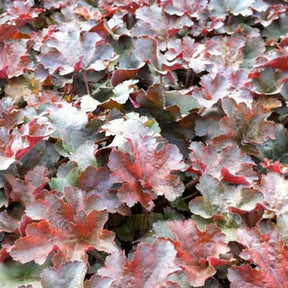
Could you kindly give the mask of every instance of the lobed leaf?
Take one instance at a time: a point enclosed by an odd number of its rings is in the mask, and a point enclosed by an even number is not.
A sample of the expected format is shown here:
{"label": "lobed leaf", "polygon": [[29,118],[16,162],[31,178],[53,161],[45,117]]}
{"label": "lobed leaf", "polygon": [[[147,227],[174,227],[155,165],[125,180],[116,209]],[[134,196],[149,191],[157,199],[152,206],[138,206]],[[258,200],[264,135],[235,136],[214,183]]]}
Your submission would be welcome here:
{"label": "lobed leaf", "polygon": [[43,270],[42,275],[41,283],[43,288],[78,288],[83,287],[83,284],[87,268],[85,262],[78,262],[67,262],[59,267],[58,269],[54,268],[47,268]]}
{"label": "lobed leaf", "polygon": [[139,201],[145,208],[150,210],[153,206],[153,201],[159,195],[163,195],[170,201],[174,201],[183,192],[184,187],[177,175],[172,174],[173,171],[181,170],[186,167],[182,161],[182,156],[176,146],[171,144],[162,144],[152,137],[140,135],[127,140],[124,147],[124,151],[119,150],[114,148],[109,157],[108,167],[112,172],[112,180],[116,183],[123,183],[118,192],[119,199],[130,207]]}
{"label": "lobed leaf", "polygon": [[51,122],[55,129],[51,136],[59,140],[59,144],[58,149],[60,153],[65,155],[76,152],[80,145],[84,144],[85,142],[97,139],[97,135],[95,130],[98,128],[98,123],[94,123],[88,122],[88,118],[85,112],[80,110],[67,103],[61,107],[57,108],[50,111],[49,118]]}
{"label": "lobed leaf", "polygon": [[54,257],[54,263],[58,266],[63,263],[69,261],[87,261],[87,257],[86,252],[92,249],[108,252],[112,252],[115,248],[114,237],[113,233],[104,229],[103,228],[108,218],[107,212],[94,210],[85,212],[83,205],[67,191],[66,195],[68,203],[60,198],[53,194],[47,195],[45,199],[36,201],[27,210],[27,215],[34,219],[39,219],[40,223],[33,223],[27,226],[26,231],[26,236],[18,239],[15,243],[10,253],[13,258],[22,263],[26,263],[33,260],[39,264],[43,264],[47,258],[53,251],[58,251]]}
{"label": "lobed leaf", "polygon": [[271,121],[266,121],[270,113],[267,113],[259,102],[250,110],[245,103],[236,104],[235,100],[228,98],[223,98],[221,102],[222,102],[222,107],[227,116],[221,119],[220,128],[225,133],[212,139],[214,143],[224,143],[229,133],[229,141],[235,141],[240,147],[242,151],[248,152],[253,154],[258,153],[255,148],[255,144],[261,144],[270,139],[275,139],[276,131],[276,124]]}
{"label": "lobed leaf", "polygon": [[7,189],[7,193],[11,201],[16,202],[20,202],[25,207],[27,207],[35,201],[49,181],[48,177],[49,172],[45,166],[35,166],[32,170],[28,171],[23,180],[17,179],[14,175],[10,174],[5,174],[5,178],[8,184],[10,185],[11,189]]}
{"label": "lobed leaf", "polygon": [[226,214],[233,208],[237,208],[242,211],[251,211],[255,209],[258,203],[262,203],[263,199],[262,194],[255,190],[247,188],[244,188],[240,186],[236,187],[231,186],[223,183],[209,175],[205,175],[200,178],[197,188],[201,192],[203,196],[199,196],[194,199],[190,201],[189,206],[190,210],[194,213],[204,218],[210,218],[216,215],[222,218]]}
{"label": "lobed leaf", "polygon": [[113,49],[109,44],[105,43],[99,34],[92,32],[85,32],[81,33],[80,30],[70,29],[68,26],[65,30],[64,26],[61,31],[55,32],[53,34],[44,44],[41,49],[41,53],[39,59],[45,68],[48,69],[50,74],[52,74],[59,70],[60,75],[66,75],[75,71],[92,69],[96,71],[100,71],[105,69],[109,63],[115,57]]}
{"label": "lobed leaf", "polygon": [[27,44],[27,40],[18,41],[2,42],[0,44],[0,78],[10,78],[20,76],[27,68],[29,66],[30,60],[29,60],[26,46]]}
{"label": "lobed leaf", "polygon": [[[252,181],[257,179],[257,174],[253,171],[253,167],[255,164],[249,156],[241,152],[238,146],[234,144],[224,147],[218,147],[209,143],[204,144],[201,142],[194,142],[190,145],[191,153],[189,154],[192,164],[189,169],[189,170],[199,175],[210,175],[220,180],[223,179],[224,181],[231,182],[237,184],[244,184],[249,185]],[[242,177],[242,181],[237,182],[235,177]],[[234,161],[236,157],[237,161]],[[226,177],[229,175],[231,177]],[[232,176],[233,174],[234,178]]]}
{"label": "lobed leaf", "polygon": [[285,214],[283,213],[288,213],[288,209],[286,204],[287,198],[286,191],[288,187],[288,183],[286,179],[282,176],[277,173],[269,172],[271,173],[265,174],[267,175],[262,175],[261,182],[258,188],[262,193],[264,197],[264,204],[266,208],[274,212],[278,215]]}
{"label": "lobed leaf", "polygon": [[176,255],[176,251],[173,244],[167,240],[159,238],[155,243],[151,244],[142,243],[138,245],[132,260],[129,261],[124,255],[122,251],[117,250],[107,257],[105,263],[105,267],[98,270],[98,274],[103,277],[108,277],[115,280],[112,283],[111,287],[128,287],[126,288],[139,287],[147,288],[154,287],[163,287],[167,281],[167,276],[180,270],[174,263]]}
{"label": "lobed leaf", "polygon": [[225,237],[216,226],[210,225],[203,232],[199,230],[196,224],[193,220],[187,220],[185,221],[174,221],[168,222],[168,226],[176,238],[173,242],[177,251],[176,264],[184,270],[190,285],[194,287],[199,287],[204,285],[205,281],[216,273],[215,266],[226,264],[228,261],[221,260],[221,254],[228,254],[229,248],[225,242]]}
{"label": "lobed leaf", "polygon": [[3,288],[27,287],[42,288],[40,281],[41,277],[41,273],[45,266],[40,266],[34,263],[28,263],[24,265],[20,263],[9,260],[4,263],[0,263],[0,280]]}
{"label": "lobed leaf", "polygon": [[231,282],[231,287],[235,288],[238,287],[274,287],[286,287],[288,282],[287,271],[287,265],[288,257],[287,250],[284,243],[280,238],[276,230],[273,230],[265,234],[261,232],[259,227],[255,229],[242,228],[238,230],[238,241],[246,247],[239,256],[257,266],[253,269],[248,263],[243,266],[236,266],[229,269],[228,278]]}

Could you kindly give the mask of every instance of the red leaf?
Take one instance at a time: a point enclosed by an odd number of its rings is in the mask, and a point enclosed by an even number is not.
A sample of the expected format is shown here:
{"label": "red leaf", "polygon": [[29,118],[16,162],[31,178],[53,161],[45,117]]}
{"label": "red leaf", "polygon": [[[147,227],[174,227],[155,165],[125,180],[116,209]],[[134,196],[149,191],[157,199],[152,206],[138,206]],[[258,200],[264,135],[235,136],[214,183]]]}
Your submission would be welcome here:
{"label": "red leaf", "polygon": [[103,210],[105,209],[111,213],[119,212],[119,214],[128,215],[129,213],[128,207],[123,205],[120,201],[115,191],[110,190],[113,183],[110,178],[111,173],[108,169],[103,167],[99,168],[96,168],[90,165],[85,171],[80,174],[78,182],[78,187],[86,192],[85,196],[90,204],[90,206],[97,210]]}
{"label": "red leaf", "polygon": [[248,185],[250,184],[244,176],[238,176],[231,174],[227,168],[223,167],[222,166],[221,173],[223,177],[222,181],[223,180],[232,183],[242,185]]}
{"label": "red leaf", "polygon": [[153,207],[153,200],[159,195],[163,195],[170,201],[174,200],[183,193],[184,187],[178,176],[170,173],[174,171],[184,169],[185,166],[182,160],[182,156],[176,146],[171,144],[167,144],[159,148],[159,144],[155,138],[148,136],[137,135],[132,139],[128,139],[124,147],[124,152],[114,148],[110,154],[108,166],[112,172],[112,181],[122,183],[121,187],[118,191],[118,195],[119,199],[130,207],[139,201],[145,208],[150,209]]}
{"label": "red leaf", "polygon": [[263,167],[271,171],[271,172],[275,172],[281,174],[286,173],[288,170],[288,165],[286,164],[282,164],[278,161],[273,162],[273,160],[265,158],[264,158],[263,162],[260,163],[262,167]]}
{"label": "red leaf", "polygon": [[19,40],[21,41],[9,42],[5,42],[0,43],[0,73],[3,75],[0,77],[6,76],[4,77],[10,78],[19,76],[30,66],[28,65],[31,61],[28,59],[28,55],[26,47],[27,40]]}
{"label": "red leaf", "polygon": [[103,14],[98,11],[99,10],[95,10],[93,11],[88,9],[88,8],[84,6],[82,7],[75,7],[74,9],[74,13],[82,16],[87,20],[94,20],[98,22],[99,21],[103,18]]}
{"label": "red leaf", "polygon": [[118,69],[114,71],[113,71],[111,79],[113,87],[124,81],[129,79],[133,79],[135,78],[137,73],[139,72],[140,68],[135,68],[137,69]]}
{"label": "red leaf", "polygon": [[288,260],[288,252],[283,241],[281,239],[278,233],[274,229],[266,234],[261,233],[260,228],[254,229],[243,228],[238,230],[238,242],[245,246],[245,249],[241,252],[240,257],[257,265],[257,268],[253,268],[247,264],[241,267],[235,266],[229,269],[228,278],[231,282],[231,288],[244,287],[261,287],[265,288],[278,287],[287,287],[288,283],[288,276],[287,272]]}
{"label": "red leaf", "polygon": [[4,97],[4,98],[0,100],[0,126],[2,126],[6,127],[10,129],[16,126],[22,121],[21,118],[21,112],[14,103],[12,99],[7,97]]}
{"label": "red leaf", "polygon": [[57,91],[49,90],[47,90],[49,89],[41,91],[42,92],[37,95],[33,94],[31,94],[25,97],[25,101],[27,102],[28,106],[36,107],[38,109],[40,108],[38,107],[44,104],[50,104],[57,107],[58,106],[60,106],[64,101],[61,95]]}
{"label": "red leaf", "polygon": [[220,180],[222,179],[229,182],[237,184],[244,184],[249,185],[252,180],[256,179],[257,174],[253,171],[253,167],[255,164],[250,157],[246,154],[242,153],[238,146],[234,144],[224,147],[218,147],[209,143],[209,141],[206,145],[201,142],[193,142],[190,146],[191,151],[190,156],[192,164],[189,171],[194,171],[199,175],[208,174]]}
{"label": "red leaf", "polygon": [[117,250],[107,257],[105,263],[105,267],[98,270],[98,274],[115,280],[112,287],[123,287],[127,288],[142,287],[164,287],[165,284],[169,275],[180,270],[174,263],[177,251],[176,253],[174,246],[170,241],[158,238],[152,245],[144,243],[139,244],[132,260],[130,261],[124,256],[124,252]]}
{"label": "red leaf", "polygon": [[237,104],[235,100],[226,97],[221,100],[222,107],[227,116],[221,119],[220,123],[220,127],[224,134],[216,137],[213,139],[213,143],[217,143],[218,144],[228,140],[237,142],[244,151],[248,151],[252,153],[256,153],[254,146],[256,144],[260,144],[264,143],[268,139],[275,139],[276,129],[276,125],[274,122],[266,120],[271,113],[267,112],[260,102],[255,105],[251,109],[244,103]]}
{"label": "red leaf", "polygon": [[132,14],[135,14],[135,10],[140,6],[146,5],[148,4],[149,6],[149,1],[145,0],[123,0],[119,1],[107,0],[100,0],[98,4],[100,8],[110,14],[111,12],[111,14],[121,10],[122,9],[125,11],[123,12],[127,12],[127,11]]}
{"label": "red leaf", "polygon": [[[11,24],[7,23],[0,25],[0,42],[10,38],[16,30],[32,20],[33,20],[33,18],[28,16],[29,17],[23,18],[19,18],[15,20],[13,20]],[[1,75],[0,77],[1,79]]]}
{"label": "red leaf", "polygon": [[93,167],[94,166],[89,166],[85,171],[80,174],[78,182],[78,186],[81,190],[87,191],[87,195],[98,194],[98,195],[102,192],[107,193],[108,191],[111,187],[113,183],[110,179],[110,176],[111,172],[107,169],[103,167],[99,168]]}
{"label": "red leaf", "polygon": [[263,287],[269,288],[274,286],[262,286],[264,285],[263,280],[263,276],[261,272],[260,272],[256,269],[252,269],[250,265],[248,264],[247,264],[243,266],[235,266],[229,269],[229,273],[228,275],[229,279],[231,282],[231,288],[238,288],[243,287],[248,288]]}
{"label": "red leaf", "polygon": [[268,67],[272,67],[276,69],[278,69],[282,71],[288,71],[288,55],[284,55],[284,56],[279,57],[269,61],[266,63],[257,67],[264,67],[264,68]]}
{"label": "red leaf", "polygon": [[49,122],[39,123],[37,118],[35,118],[27,124],[22,126],[21,125],[20,132],[19,130],[21,136],[15,139],[11,144],[11,149],[15,152],[15,156],[16,160],[19,160],[25,155],[39,142],[51,134],[53,130]]}
{"label": "red leaf", "polygon": [[220,259],[220,254],[226,254],[230,249],[224,241],[225,237],[216,226],[212,225],[206,227],[208,228],[203,232],[199,230],[196,224],[193,220],[189,220],[185,221],[176,221],[168,222],[168,227],[176,237],[176,241],[173,241],[177,251],[177,255],[176,264],[184,270],[191,286],[203,286],[205,281],[216,273],[215,265],[224,265],[229,262]]}
{"label": "red leaf", "polygon": [[[13,215],[8,214],[8,212],[4,210],[0,212],[0,231],[2,232],[6,232],[11,233],[15,232],[15,230],[19,228],[20,221],[19,217],[11,216]],[[19,212],[18,213],[19,215]]]}
{"label": "red leaf", "polygon": [[37,166],[26,173],[24,180],[18,179],[14,175],[10,174],[6,174],[5,177],[6,180],[11,187],[11,190],[7,191],[9,198],[13,201],[19,202],[26,207],[35,201],[42,190],[46,185],[49,181],[48,175],[49,173],[48,169],[44,166]]}
{"label": "red leaf", "polygon": [[60,75],[65,75],[78,70],[82,69],[86,70],[91,69],[98,71],[104,70],[113,59],[115,55],[112,47],[103,40],[97,33],[91,32],[82,32],[78,29],[73,29],[64,27],[61,31],[54,32],[44,44],[41,49],[40,61],[46,69],[48,69],[50,74],[53,74],[54,72],[59,70]]}
{"label": "red leaf", "polygon": [[6,21],[2,24],[0,24],[0,42],[1,42],[7,39],[18,29],[38,16],[39,13],[44,10],[37,8],[33,8],[34,1],[26,1],[17,0],[13,1],[5,1],[6,11],[1,15]]}
{"label": "red leaf", "polygon": [[38,200],[27,209],[27,215],[34,219],[43,219],[38,223],[34,223],[27,226],[26,232],[26,236],[19,239],[15,242],[10,254],[14,259],[22,263],[26,263],[33,260],[39,264],[43,264],[47,258],[53,251],[57,251],[56,255],[53,259],[54,263],[58,266],[66,261],[83,260],[87,261],[87,257],[86,252],[92,249],[108,252],[115,250],[114,235],[113,233],[103,228],[108,218],[108,212],[94,210],[86,212],[83,210],[85,206],[79,198],[73,195],[69,195],[67,190],[65,201],[50,193],[44,200]]}

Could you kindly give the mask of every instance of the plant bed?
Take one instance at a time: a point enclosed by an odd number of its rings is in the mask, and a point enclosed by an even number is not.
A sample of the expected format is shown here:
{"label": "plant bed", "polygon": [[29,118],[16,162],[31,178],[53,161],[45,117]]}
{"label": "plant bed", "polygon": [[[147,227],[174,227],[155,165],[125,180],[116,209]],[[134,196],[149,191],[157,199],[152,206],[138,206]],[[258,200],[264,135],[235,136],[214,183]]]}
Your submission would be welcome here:
{"label": "plant bed", "polygon": [[267,0],[226,1],[214,0],[156,0],[94,1],[8,0],[0,2],[0,239],[0,281],[4,287],[85,288],[163,288],[288,287],[288,241],[288,158],[287,109],[288,89],[288,2]]}

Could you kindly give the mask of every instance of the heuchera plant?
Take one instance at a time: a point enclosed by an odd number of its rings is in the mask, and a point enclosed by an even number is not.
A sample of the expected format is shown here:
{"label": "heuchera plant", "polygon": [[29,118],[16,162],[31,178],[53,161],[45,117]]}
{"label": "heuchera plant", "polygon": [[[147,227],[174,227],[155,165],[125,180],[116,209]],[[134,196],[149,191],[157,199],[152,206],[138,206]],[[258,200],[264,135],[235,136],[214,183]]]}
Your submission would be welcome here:
{"label": "heuchera plant", "polygon": [[205,288],[248,287],[281,288],[288,287],[288,119],[288,1],[262,0],[122,0],[60,0],[0,0],[0,268],[0,282],[3,287],[39,288],[179,288],[200,287]]}

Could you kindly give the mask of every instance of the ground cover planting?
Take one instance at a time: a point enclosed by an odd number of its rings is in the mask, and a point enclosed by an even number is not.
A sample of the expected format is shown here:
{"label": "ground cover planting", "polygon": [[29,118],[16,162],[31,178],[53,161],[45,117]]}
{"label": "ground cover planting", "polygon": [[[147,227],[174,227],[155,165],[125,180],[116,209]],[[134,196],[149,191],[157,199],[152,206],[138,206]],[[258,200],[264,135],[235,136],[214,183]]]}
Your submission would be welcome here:
{"label": "ground cover planting", "polygon": [[0,5],[0,282],[3,288],[187,288],[191,287],[214,288],[288,287],[288,106],[288,1],[284,0],[136,0],[59,0],[1,0]]}

